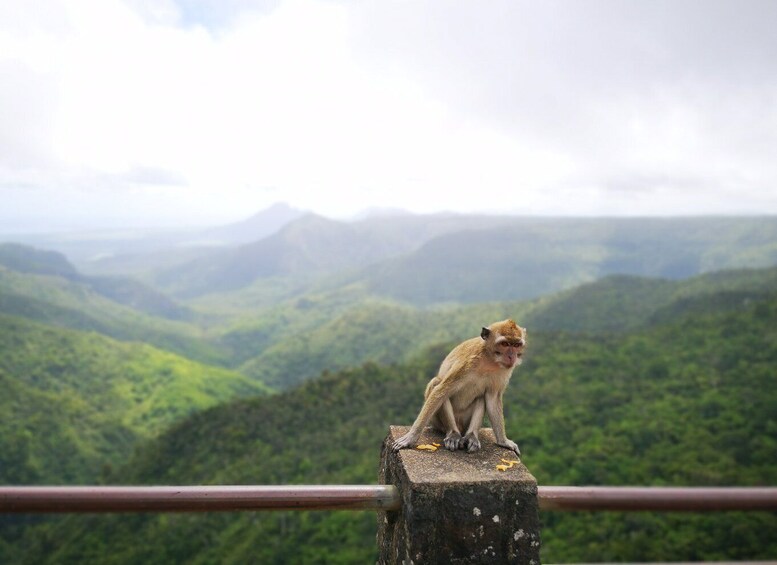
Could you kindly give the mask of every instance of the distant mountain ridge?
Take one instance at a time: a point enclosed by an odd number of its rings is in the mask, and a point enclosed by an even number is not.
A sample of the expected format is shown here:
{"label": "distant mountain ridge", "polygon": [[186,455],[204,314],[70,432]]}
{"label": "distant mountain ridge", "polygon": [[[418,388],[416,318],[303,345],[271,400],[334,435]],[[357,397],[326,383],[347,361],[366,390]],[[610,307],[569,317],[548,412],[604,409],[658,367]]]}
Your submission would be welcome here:
{"label": "distant mountain ridge", "polygon": [[63,278],[72,282],[84,284],[98,293],[116,302],[146,313],[174,320],[190,319],[193,314],[189,309],[176,303],[167,296],[136,280],[126,277],[93,277],[82,275],[67,259],[63,254],[54,251],[42,250],[21,244],[11,243],[0,243],[0,265],[17,272],[26,274],[54,276]]}
{"label": "distant mountain ridge", "polygon": [[203,229],[196,233],[196,237],[203,242],[214,244],[227,245],[257,241],[277,232],[289,223],[307,214],[308,213],[292,207],[287,204],[278,202],[244,220],[216,227]]}
{"label": "distant mountain ridge", "polygon": [[306,214],[304,210],[299,210],[279,201],[243,220],[227,224],[198,228],[184,228],[134,229],[130,227],[81,233],[76,232],[45,234],[18,234],[11,237],[14,241],[41,248],[55,250],[63,253],[82,270],[97,274],[130,274],[125,265],[131,265],[141,256],[140,263],[153,261],[175,262],[180,255],[187,257],[193,249],[201,252],[209,248],[238,245],[259,240],[276,232],[289,222]]}
{"label": "distant mountain ridge", "polygon": [[[777,217],[562,218],[452,214],[406,214],[370,216],[357,221],[337,221],[277,204],[243,221],[226,226],[124,240],[81,242],[94,252],[105,247],[121,251],[94,261],[76,261],[81,271],[103,275],[131,275],[171,296],[188,300],[210,295],[248,291],[256,295],[270,289],[269,299],[287,298],[313,288],[322,289],[359,283],[371,294],[418,305],[528,299],[614,274],[672,278],[683,278],[720,269],[766,267],[777,263]],[[65,239],[47,247],[72,250],[82,243]]]}
{"label": "distant mountain ridge", "polygon": [[64,255],[55,251],[37,249],[27,245],[15,243],[0,243],[0,264],[12,270],[24,273],[60,276],[70,279],[76,279],[80,276],[75,268]]}
{"label": "distant mountain ridge", "polygon": [[223,355],[214,344],[206,342],[199,324],[204,321],[201,315],[175,302],[165,295],[133,279],[125,277],[92,277],[81,275],[60,253],[43,251],[20,245],[0,244],[0,312],[64,328],[97,332],[112,338],[127,341],[141,341],[201,361],[219,364],[223,361]]}
{"label": "distant mountain ridge", "polygon": [[419,305],[527,299],[572,287],[612,274],[619,274],[678,279],[720,269],[770,266],[777,264],[777,218],[608,218],[598,219],[459,216],[452,215],[383,217],[348,223],[310,215],[291,222],[274,235],[257,242],[230,249],[215,250],[198,259],[157,272],[152,281],[166,291],[187,298],[228,291],[238,291],[270,280],[338,274],[330,285],[362,284],[373,294]]}
{"label": "distant mountain ridge", "polygon": [[354,276],[366,280],[367,287],[377,294],[417,304],[446,302],[471,303],[486,301],[527,299],[566,289],[613,274],[679,279],[722,269],[771,266],[777,264],[777,218],[570,219],[519,219],[509,226],[444,234],[431,240],[412,253],[389,260]]}
{"label": "distant mountain ridge", "polygon": [[363,225],[341,222],[310,214],[290,223],[277,233],[261,240],[235,248],[215,251],[183,265],[158,273],[154,280],[156,284],[176,295],[187,297],[242,288],[259,279],[282,276],[289,276],[325,273],[367,265],[404,251],[406,247],[401,238],[392,238],[375,231],[361,229]]}

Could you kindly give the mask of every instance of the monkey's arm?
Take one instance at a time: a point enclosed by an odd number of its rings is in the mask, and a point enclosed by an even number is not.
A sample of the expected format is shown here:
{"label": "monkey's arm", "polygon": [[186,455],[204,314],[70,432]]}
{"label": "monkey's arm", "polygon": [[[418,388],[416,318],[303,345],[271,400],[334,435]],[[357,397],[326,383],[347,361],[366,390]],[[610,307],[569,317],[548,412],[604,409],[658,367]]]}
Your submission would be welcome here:
{"label": "monkey's arm", "polygon": [[437,412],[456,390],[458,385],[455,378],[458,372],[451,372],[435,387],[430,391],[418,416],[408,432],[394,442],[392,448],[396,451],[409,447],[417,441],[423,429],[427,426],[433,415]]}
{"label": "monkey's arm", "polygon": [[503,391],[487,391],[485,397],[487,413],[496,437],[496,444],[513,451],[519,456],[521,455],[520,450],[517,444],[506,437],[503,410]]}

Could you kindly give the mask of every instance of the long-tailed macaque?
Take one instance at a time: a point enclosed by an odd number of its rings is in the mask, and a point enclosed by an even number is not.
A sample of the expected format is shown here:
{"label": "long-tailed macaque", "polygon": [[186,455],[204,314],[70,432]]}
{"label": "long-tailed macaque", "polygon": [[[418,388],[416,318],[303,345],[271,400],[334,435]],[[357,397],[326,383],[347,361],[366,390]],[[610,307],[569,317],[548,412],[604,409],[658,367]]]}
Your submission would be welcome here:
{"label": "long-tailed macaque", "polygon": [[429,424],[445,434],[444,445],[448,450],[467,449],[470,453],[481,448],[478,432],[483,422],[484,413],[487,413],[496,437],[497,444],[513,451],[520,456],[518,445],[506,437],[503,410],[503,395],[514,368],[522,362],[523,351],[526,344],[526,330],[517,325],[513,320],[504,320],[483,328],[480,336],[463,342],[453,349],[443,361],[437,376],[430,381],[426,388],[424,405],[410,430],[393,443],[394,451],[409,447],[416,442],[424,428]]}

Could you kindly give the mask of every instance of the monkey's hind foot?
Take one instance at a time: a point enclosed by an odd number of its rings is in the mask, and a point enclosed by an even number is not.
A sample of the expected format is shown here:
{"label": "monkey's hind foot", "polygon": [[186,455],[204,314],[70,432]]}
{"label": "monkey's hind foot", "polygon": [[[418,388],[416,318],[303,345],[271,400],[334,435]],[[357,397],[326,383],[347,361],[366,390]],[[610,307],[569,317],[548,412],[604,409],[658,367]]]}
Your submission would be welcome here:
{"label": "monkey's hind foot", "polygon": [[480,450],[481,444],[477,435],[478,434],[466,434],[461,443],[461,447],[469,452],[474,452]]}
{"label": "monkey's hind foot", "polygon": [[461,445],[462,437],[459,432],[455,431],[449,431],[445,437],[443,442],[445,446],[448,450],[455,451],[459,449]]}

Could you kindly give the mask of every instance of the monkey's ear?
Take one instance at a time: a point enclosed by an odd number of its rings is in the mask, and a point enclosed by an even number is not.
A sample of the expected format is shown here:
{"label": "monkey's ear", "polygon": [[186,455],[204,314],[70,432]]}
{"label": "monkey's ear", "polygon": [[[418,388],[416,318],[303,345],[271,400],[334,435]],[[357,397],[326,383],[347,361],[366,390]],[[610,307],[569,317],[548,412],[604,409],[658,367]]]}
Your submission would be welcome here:
{"label": "monkey's ear", "polygon": [[481,333],[481,338],[484,340],[486,340],[489,336],[491,332],[492,331],[485,327],[483,327]]}

